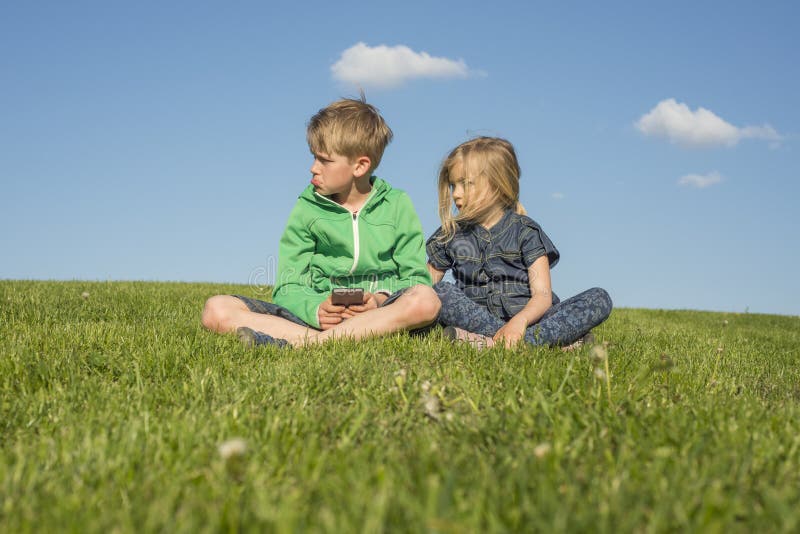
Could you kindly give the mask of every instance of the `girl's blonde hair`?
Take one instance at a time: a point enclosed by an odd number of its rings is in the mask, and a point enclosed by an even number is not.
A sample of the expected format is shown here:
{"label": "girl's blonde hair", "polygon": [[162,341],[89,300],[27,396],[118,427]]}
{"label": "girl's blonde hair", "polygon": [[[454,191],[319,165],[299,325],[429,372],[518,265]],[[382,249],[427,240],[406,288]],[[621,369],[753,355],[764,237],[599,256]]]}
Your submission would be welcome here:
{"label": "girl's blonde hair", "polygon": [[[497,209],[513,209],[519,214],[526,215],[525,210],[519,201],[519,180],[521,172],[513,146],[505,139],[493,137],[477,137],[458,146],[450,152],[441,165],[438,181],[439,205],[439,214],[442,225],[442,240],[447,241],[453,237],[458,223],[478,223]],[[450,189],[451,185],[451,172],[459,164],[464,175],[453,178],[465,180],[465,191],[468,201],[459,214],[454,213]]]}

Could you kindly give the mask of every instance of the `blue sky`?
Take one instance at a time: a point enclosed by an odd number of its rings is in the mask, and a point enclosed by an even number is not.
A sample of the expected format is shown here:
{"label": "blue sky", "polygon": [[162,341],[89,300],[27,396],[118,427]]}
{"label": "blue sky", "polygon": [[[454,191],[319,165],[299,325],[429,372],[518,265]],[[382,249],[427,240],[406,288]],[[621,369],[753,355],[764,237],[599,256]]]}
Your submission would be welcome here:
{"label": "blue sky", "polygon": [[[379,108],[396,134],[376,174],[410,193],[427,234],[436,230],[436,172],[449,149],[475,135],[501,135],[515,144],[522,165],[521,200],[563,253],[552,274],[555,291],[565,297],[592,286],[606,287],[618,306],[800,314],[798,183],[798,160],[800,9],[794,2],[516,2],[479,3],[459,2],[77,2],[5,2],[0,7],[0,279],[164,280],[264,283],[274,280],[278,240],[293,203],[310,178],[304,125],[312,114],[340,96],[355,96],[354,79],[383,69],[379,79],[362,78],[368,100]],[[388,68],[404,51],[408,60]]]}

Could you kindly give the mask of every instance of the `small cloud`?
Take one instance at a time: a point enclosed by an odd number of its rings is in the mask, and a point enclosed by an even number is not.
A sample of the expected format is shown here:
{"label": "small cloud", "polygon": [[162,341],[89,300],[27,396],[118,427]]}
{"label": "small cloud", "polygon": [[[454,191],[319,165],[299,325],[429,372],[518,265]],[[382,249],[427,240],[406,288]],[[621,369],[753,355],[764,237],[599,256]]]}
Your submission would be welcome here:
{"label": "small cloud", "polygon": [[565,198],[565,196],[563,193],[559,192],[555,192],[550,196],[555,200],[561,200]]}
{"label": "small cloud", "polygon": [[771,142],[771,146],[779,142],[784,138],[770,125],[738,127],[729,123],[709,110],[701,107],[693,111],[685,104],[671,98],[662,101],[635,123],[636,128],[645,135],[667,139],[671,142],[689,147],[734,146],[742,139],[763,139]]}
{"label": "small cloud", "polygon": [[706,188],[722,182],[723,178],[718,172],[714,171],[706,175],[692,174],[685,175],[678,180],[678,184],[682,186],[687,186],[697,188]]}
{"label": "small cloud", "polygon": [[763,126],[749,126],[741,128],[740,131],[742,138],[749,138],[762,139],[771,141],[770,146],[774,147],[780,143],[784,138],[772,127],[768,125]]}
{"label": "small cloud", "polygon": [[334,79],[347,83],[378,88],[389,88],[398,86],[411,79],[424,78],[466,78],[472,75],[485,75],[485,73],[470,70],[463,59],[454,60],[448,58],[432,56],[425,52],[416,52],[404,45],[391,46],[381,45],[372,47],[360,42],[342,52],[338,61],[330,67]]}

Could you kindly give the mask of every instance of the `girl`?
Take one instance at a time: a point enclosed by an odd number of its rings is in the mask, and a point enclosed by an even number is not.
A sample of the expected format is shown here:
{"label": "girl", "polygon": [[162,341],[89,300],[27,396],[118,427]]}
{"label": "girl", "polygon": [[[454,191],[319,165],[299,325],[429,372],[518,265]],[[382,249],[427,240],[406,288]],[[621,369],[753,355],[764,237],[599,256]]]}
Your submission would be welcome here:
{"label": "girl", "polygon": [[[440,322],[446,326],[444,335],[482,347],[502,342],[509,346],[522,340],[537,345],[569,345],[579,341],[609,316],[613,304],[606,290],[593,288],[562,302],[551,290],[550,269],[559,261],[559,252],[538,224],[527,216],[519,200],[519,184],[520,170],[513,146],[503,138],[479,137],[457,146],[443,162],[439,175],[439,213],[442,225],[427,241],[428,267],[441,303]],[[441,281],[447,270],[452,270],[456,284]]]}

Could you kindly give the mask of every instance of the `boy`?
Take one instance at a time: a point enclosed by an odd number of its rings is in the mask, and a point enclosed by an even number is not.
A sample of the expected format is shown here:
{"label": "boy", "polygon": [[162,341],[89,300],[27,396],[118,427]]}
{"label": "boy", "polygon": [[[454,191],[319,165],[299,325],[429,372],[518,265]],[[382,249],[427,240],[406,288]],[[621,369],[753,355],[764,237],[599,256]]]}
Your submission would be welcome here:
{"label": "boy", "polygon": [[[321,110],[310,120],[307,131],[308,144],[314,158],[311,183],[301,194],[290,216],[280,242],[278,273],[271,304],[241,296],[219,295],[207,300],[201,321],[206,328],[221,333],[236,331],[242,341],[250,345],[271,344],[281,346],[319,343],[334,337],[360,338],[427,326],[436,319],[440,306],[428,272],[421,224],[407,194],[390,186],[372,174],[393,134],[376,109],[364,101],[344,98]],[[340,287],[364,289],[360,304],[333,305],[331,291]]]}

